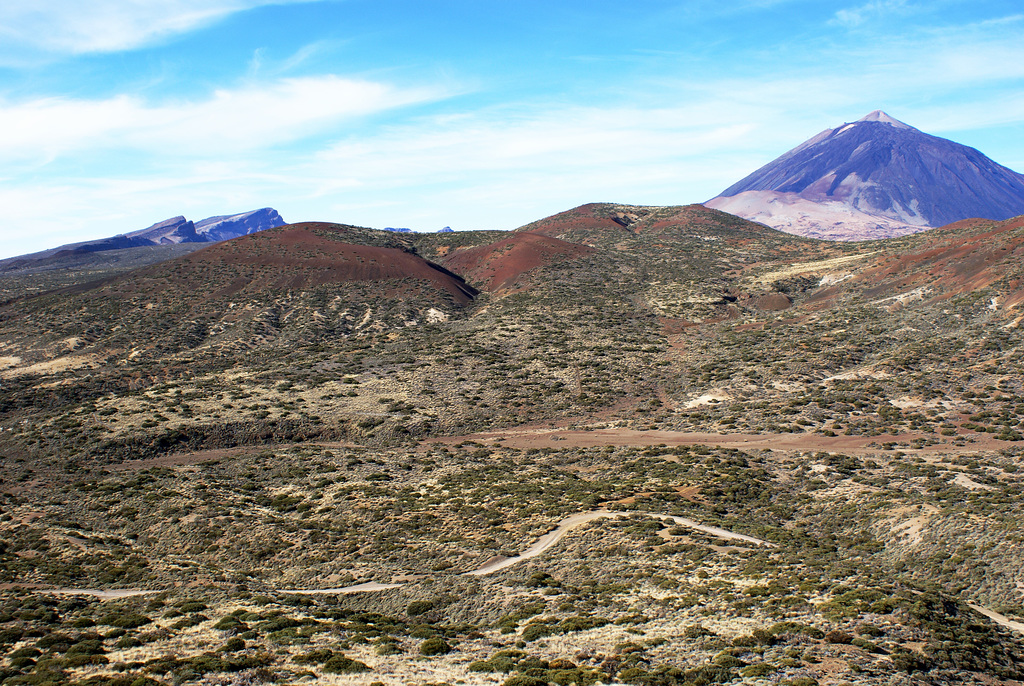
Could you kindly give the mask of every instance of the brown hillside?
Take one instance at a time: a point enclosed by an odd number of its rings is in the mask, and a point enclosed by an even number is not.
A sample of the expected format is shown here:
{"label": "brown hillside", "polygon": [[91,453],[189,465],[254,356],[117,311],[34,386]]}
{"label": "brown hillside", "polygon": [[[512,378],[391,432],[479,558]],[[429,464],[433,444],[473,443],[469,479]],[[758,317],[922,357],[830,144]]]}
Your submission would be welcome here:
{"label": "brown hillside", "polygon": [[[408,279],[448,293],[461,303],[470,302],[476,291],[457,276],[398,245],[394,247],[358,244],[349,240],[359,239],[359,234],[344,226],[324,223],[302,223],[250,235],[215,245],[177,260],[173,267],[162,265],[152,268],[154,272],[171,271],[186,278],[194,269],[204,273],[212,266],[235,267],[236,277],[211,293],[211,297],[270,290],[300,290],[325,285],[352,282],[379,282]],[[123,283],[129,286],[139,280],[133,279]]]}
{"label": "brown hillside", "polygon": [[[864,286],[864,297],[874,300],[893,298],[897,301],[911,297],[917,300],[940,301],[986,289],[992,289],[992,296],[1000,300],[998,306],[1003,309],[1024,302],[1024,275],[1020,267],[1024,258],[1024,216],[996,223],[980,220],[967,220],[921,234],[904,250],[888,251],[853,277],[852,283]],[[816,297],[826,296],[826,291]]]}
{"label": "brown hillside", "polygon": [[607,233],[628,235],[632,232],[628,227],[641,217],[646,215],[651,208],[614,205],[599,203],[590,203],[537,221],[522,227],[518,231],[558,238],[568,240],[581,239],[592,233]]}
{"label": "brown hillside", "polygon": [[558,261],[574,258],[595,252],[593,248],[568,242],[545,235],[529,232],[516,232],[492,244],[474,247],[457,252],[444,262],[447,267],[460,274],[486,291],[497,291],[513,286],[523,274]]}

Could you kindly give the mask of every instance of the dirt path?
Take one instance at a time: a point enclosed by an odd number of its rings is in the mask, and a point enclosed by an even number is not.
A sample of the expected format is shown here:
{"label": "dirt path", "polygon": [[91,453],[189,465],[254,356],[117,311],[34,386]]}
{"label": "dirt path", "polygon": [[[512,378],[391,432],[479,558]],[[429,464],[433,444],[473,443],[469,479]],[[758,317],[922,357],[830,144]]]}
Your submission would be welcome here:
{"label": "dirt path", "polygon": [[[521,554],[514,557],[495,556],[478,568],[462,574],[464,576],[484,576],[489,575],[539,555],[556,545],[570,531],[592,521],[611,518],[627,517],[638,514],[661,519],[667,519],[680,526],[702,531],[723,539],[743,541],[757,545],[775,547],[775,545],[766,541],[716,527],[704,525],[690,519],[668,514],[641,512],[623,512],[603,510],[580,513],[561,520],[555,528],[541,537]],[[401,583],[385,584],[374,582],[368,582],[351,586],[326,589],[289,589],[284,592],[303,594],[349,594],[398,588],[406,584]]]}
{"label": "dirt path", "polygon": [[971,608],[990,619],[998,624],[1022,634],[1024,634],[1024,623],[1014,621],[1003,615],[985,607],[973,604],[968,604]]}
{"label": "dirt path", "polygon": [[716,527],[706,526],[692,520],[672,515],[656,513],[618,512],[603,510],[572,515],[561,521],[555,529],[541,537],[525,551],[516,557],[508,558],[497,556],[478,568],[463,575],[480,576],[487,575],[541,554],[556,544],[571,530],[591,521],[603,518],[627,517],[633,514],[642,514],[661,519],[669,519],[678,525],[702,531],[725,539],[740,540],[754,544],[775,547],[771,543]]}
{"label": "dirt path", "polygon": [[[663,444],[668,446],[705,445],[746,450],[823,451],[853,454],[881,452],[883,443],[907,443],[920,438],[936,439],[932,434],[917,433],[871,436],[828,436],[813,433],[793,434],[696,433],[661,430],[640,430],[621,428],[572,429],[560,428],[538,428],[534,429],[512,429],[458,436],[427,439],[424,443],[458,444],[465,441],[496,442],[514,448],[540,448],[616,446],[650,446]],[[939,453],[950,454],[974,453],[978,451],[1004,449],[1015,444],[984,435],[970,436],[973,442],[960,446],[944,439],[938,443],[920,448],[900,447],[902,452],[915,454]]]}
{"label": "dirt path", "polygon": [[[781,434],[705,433],[617,428],[570,429],[562,427],[521,427],[488,432],[425,439],[421,445],[428,447],[435,444],[454,445],[465,441],[500,442],[506,446],[525,449],[532,448],[584,447],[606,446],[703,445],[745,450],[820,451],[863,454],[880,452],[882,443],[896,442],[905,444],[919,438],[936,439],[934,434],[914,433],[873,436],[828,436],[810,433],[799,434],[787,433]],[[154,458],[127,461],[105,466],[110,471],[132,471],[161,466],[183,466],[249,454],[268,449],[282,449],[309,445],[337,449],[359,447],[357,443],[345,442],[310,441],[299,443],[248,445],[169,454]],[[967,454],[987,450],[1001,450],[1017,444],[996,439],[989,434],[964,434],[972,442],[960,446],[943,437],[938,444],[918,448],[900,447],[903,452],[916,455],[941,454]]]}
{"label": "dirt path", "polygon": [[103,600],[107,600],[160,593],[160,590],[144,590],[116,589],[110,590],[57,588],[59,589],[43,589],[43,592],[61,595],[86,595],[95,597]]}

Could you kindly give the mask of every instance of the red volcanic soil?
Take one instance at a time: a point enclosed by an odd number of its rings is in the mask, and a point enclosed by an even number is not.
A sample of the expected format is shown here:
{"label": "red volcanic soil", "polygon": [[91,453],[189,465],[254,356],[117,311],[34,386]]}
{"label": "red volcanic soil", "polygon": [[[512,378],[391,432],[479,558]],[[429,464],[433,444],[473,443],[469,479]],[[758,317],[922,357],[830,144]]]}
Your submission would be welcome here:
{"label": "red volcanic soil", "polygon": [[468,303],[478,292],[456,275],[399,246],[385,247],[348,242],[367,238],[365,234],[342,226],[323,223],[302,223],[257,233],[214,245],[178,259],[145,270],[140,276],[160,277],[170,272],[172,281],[200,281],[211,298],[268,290],[301,290],[329,284],[409,280],[413,283],[449,293],[459,302]]}
{"label": "red volcanic soil", "polygon": [[567,242],[550,236],[531,232],[518,231],[492,244],[471,248],[457,252],[444,261],[445,265],[490,292],[498,291],[512,286],[525,272],[557,262],[576,258],[596,251],[591,247]]}
{"label": "red volcanic soil", "polygon": [[924,294],[925,300],[942,300],[990,287],[996,287],[1003,297],[1003,307],[1024,301],[1024,275],[1021,270],[1024,259],[1024,216],[996,223],[982,220],[967,220],[929,231],[909,250],[881,257],[875,264],[856,275],[855,280],[867,285],[864,295],[869,298],[884,298],[923,287],[929,290]]}
{"label": "red volcanic soil", "polygon": [[523,227],[517,231],[558,238],[572,235],[576,236],[581,232],[585,233],[607,231],[620,232],[624,234],[633,233],[626,227],[634,220],[623,213],[612,213],[606,204],[590,203],[537,221]]}

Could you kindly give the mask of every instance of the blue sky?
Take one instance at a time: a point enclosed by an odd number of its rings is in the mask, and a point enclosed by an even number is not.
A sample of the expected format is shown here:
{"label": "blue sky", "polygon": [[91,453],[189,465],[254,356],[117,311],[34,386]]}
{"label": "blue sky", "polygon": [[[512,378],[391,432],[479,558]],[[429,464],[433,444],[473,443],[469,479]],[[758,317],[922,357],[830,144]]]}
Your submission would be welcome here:
{"label": "blue sky", "polygon": [[289,221],[322,220],[377,227],[508,229],[583,203],[680,204],[703,201],[819,131],[879,109],[928,133],[971,145],[1005,166],[1024,172],[1024,15],[1017,0],[860,0],[847,3],[793,0],[661,1],[496,0],[413,2],[402,0],[33,0],[0,6],[0,257],[135,230],[180,213],[193,220],[272,205]]}

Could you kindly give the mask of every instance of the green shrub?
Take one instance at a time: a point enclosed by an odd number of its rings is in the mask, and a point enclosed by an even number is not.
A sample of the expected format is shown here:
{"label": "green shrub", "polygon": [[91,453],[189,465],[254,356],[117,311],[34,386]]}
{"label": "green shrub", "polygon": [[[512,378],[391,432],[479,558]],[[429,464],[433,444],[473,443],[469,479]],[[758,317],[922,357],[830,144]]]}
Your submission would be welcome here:
{"label": "green shrub", "polygon": [[717,634],[701,625],[692,625],[685,628],[683,634],[685,638],[692,639],[717,636]]}
{"label": "green shrub", "polygon": [[231,630],[246,631],[249,627],[236,616],[234,615],[228,615],[219,620],[213,627],[214,629],[221,630]]}
{"label": "green shrub", "polygon": [[443,638],[435,636],[427,639],[421,644],[419,651],[421,655],[428,656],[442,655],[451,652],[452,648]]}
{"label": "green shrub", "polygon": [[740,675],[744,677],[760,677],[769,675],[777,671],[777,667],[767,663],[758,663],[744,667],[739,670]]}
{"label": "green shrub", "polygon": [[411,617],[422,615],[434,608],[434,603],[426,600],[418,600],[410,603],[407,608],[406,614]]}
{"label": "green shrub", "polygon": [[555,628],[543,622],[534,622],[526,626],[523,630],[521,636],[522,640],[529,642],[545,637],[549,636],[555,633]]}
{"label": "green shrub", "polygon": [[324,672],[339,674],[355,674],[370,671],[370,668],[366,664],[348,657],[342,654],[336,654],[325,662],[323,668]]}
{"label": "green shrub", "polygon": [[322,664],[332,658],[335,654],[330,648],[318,648],[302,655],[298,655],[293,658],[293,661],[299,664]]}
{"label": "green shrub", "polygon": [[136,613],[110,613],[97,620],[98,624],[127,629],[134,629],[149,624],[152,620],[147,616]]}
{"label": "green shrub", "polygon": [[548,682],[540,678],[521,674],[518,674],[507,678],[503,683],[503,686],[548,686]]}

